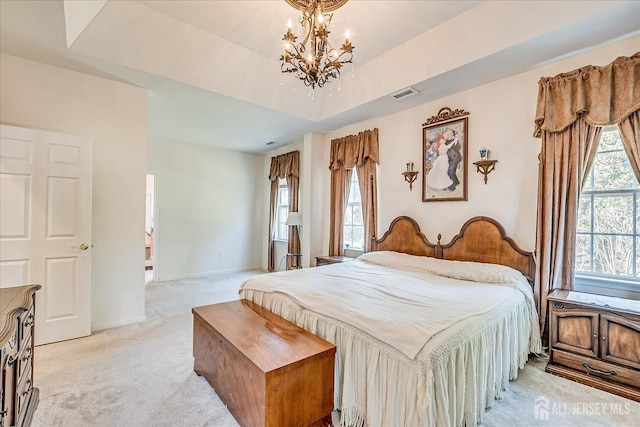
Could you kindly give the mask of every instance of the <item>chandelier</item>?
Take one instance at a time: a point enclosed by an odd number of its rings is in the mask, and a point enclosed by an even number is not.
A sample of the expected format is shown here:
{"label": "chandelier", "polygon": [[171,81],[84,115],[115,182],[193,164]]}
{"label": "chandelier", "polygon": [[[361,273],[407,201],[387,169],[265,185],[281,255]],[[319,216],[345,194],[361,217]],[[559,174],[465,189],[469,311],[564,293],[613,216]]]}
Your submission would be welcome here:
{"label": "chandelier", "polygon": [[282,39],[285,43],[284,51],[280,57],[282,73],[292,73],[294,77],[303,81],[305,85],[312,89],[323,86],[332,79],[340,79],[340,69],[346,64],[352,63],[352,52],[354,48],[349,40],[350,36],[348,29],[345,34],[345,40],[339,50],[333,47],[329,40],[330,28],[333,12],[349,0],[284,0],[289,4],[302,12],[299,21],[302,31],[302,41],[297,43],[298,37],[292,30],[292,20],[288,19],[288,29]]}

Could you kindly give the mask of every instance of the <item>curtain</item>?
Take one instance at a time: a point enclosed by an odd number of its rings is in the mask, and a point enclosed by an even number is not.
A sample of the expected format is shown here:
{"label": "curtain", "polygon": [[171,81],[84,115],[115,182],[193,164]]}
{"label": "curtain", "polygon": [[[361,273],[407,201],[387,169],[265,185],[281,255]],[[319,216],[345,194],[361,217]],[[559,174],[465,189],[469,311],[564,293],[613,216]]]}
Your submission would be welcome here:
{"label": "curtain", "polygon": [[538,307],[542,331],[546,331],[547,295],[555,289],[573,289],[575,262],[576,219],[579,198],[583,182],[595,154],[600,133],[600,128],[590,126],[583,120],[579,120],[561,132],[555,133],[543,132],[540,162],[540,179],[539,183],[536,252],[538,259],[536,279],[534,293]]}
{"label": "curtain", "polygon": [[576,221],[580,192],[593,161],[602,126],[619,123],[624,144],[637,174],[640,169],[638,165],[639,149],[637,139],[638,131],[637,112],[640,108],[640,51],[629,58],[621,57],[604,67],[587,66],[577,70],[540,80],[534,136],[542,138],[540,159],[536,243],[537,266],[534,290],[544,341],[548,340],[547,321],[547,295],[555,289],[573,289],[575,268]]}
{"label": "curtain", "polygon": [[[270,172],[268,177],[271,183],[269,217],[268,246],[268,272],[275,271],[274,246],[276,223],[276,206],[279,183],[279,179],[286,179],[289,192],[289,212],[298,212],[299,188],[299,169],[300,155],[299,151],[295,151],[271,158]],[[297,227],[290,227],[289,232],[288,253],[300,254],[300,242]]]}
{"label": "curtain", "polygon": [[[299,206],[299,176],[287,175],[286,180],[289,191],[289,212],[298,212]],[[301,254],[300,241],[299,237],[298,226],[289,226],[288,233],[288,253],[293,254]],[[287,257],[287,268],[290,269],[295,265],[300,261],[300,257]]]}
{"label": "curtain", "polygon": [[635,173],[637,179],[640,181],[640,112],[636,111],[618,124],[619,129],[627,155],[630,160],[631,165]]}
{"label": "curtain", "polygon": [[269,222],[268,239],[268,271],[271,272],[275,270],[274,248],[274,244],[276,227],[276,207],[279,183],[278,179],[271,181],[270,192]]}
{"label": "curtain", "polygon": [[365,252],[370,249],[372,236],[377,232],[377,186],[376,173],[379,156],[378,128],[337,139],[332,140],[330,160],[331,180],[330,232],[329,241],[329,255],[344,255],[343,229],[345,208],[348,198],[351,175],[354,166],[358,174],[362,196],[362,203],[365,237]]}
{"label": "curtain", "polygon": [[352,175],[354,170],[352,169],[347,169],[345,170],[344,181],[344,207],[343,211],[346,210],[346,209],[350,195],[350,191],[351,183],[353,177]]}
{"label": "curtain", "polygon": [[345,176],[346,172],[344,168],[341,168],[331,171],[331,184],[330,207],[330,222],[329,253],[330,256],[338,256],[344,254],[343,247],[343,234],[342,227],[335,224],[344,224],[344,207],[347,200],[345,196],[346,190]]}
{"label": "curtain", "polygon": [[605,126],[619,123],[640,108],[640,51],[631,57],[621,57],[604,67],[587,66],[574,71],[540,79],[535,124],[534,136],[541,137],[541,131],[560,132],[576,121],[580,117],[593,126]]}
{"label": "curtain", "polygon": [[369,161],[363,165],[356,168],[358,177],[362,203],[362,210],[364,225],[364,252],[370,252],[372,239],[376,233],[377,227],[377,197],[377,184],[376,163]]}

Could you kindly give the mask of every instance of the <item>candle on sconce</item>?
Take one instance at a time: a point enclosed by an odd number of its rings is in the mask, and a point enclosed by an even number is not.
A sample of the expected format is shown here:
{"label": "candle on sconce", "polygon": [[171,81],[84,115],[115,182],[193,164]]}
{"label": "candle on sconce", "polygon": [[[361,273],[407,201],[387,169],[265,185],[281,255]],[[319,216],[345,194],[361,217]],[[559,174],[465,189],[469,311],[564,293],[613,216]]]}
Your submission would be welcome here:
{"label": "candle on sconce", "polygon": [[406,163],[407,172],[411,171],[412,167],[411,168],[411,163],[410,161]]}
{"label": "candle on sconce", "polygon": [[481,159],[482,160],[488,160],[490,150],[484,147],[482,147],[479,151]]}

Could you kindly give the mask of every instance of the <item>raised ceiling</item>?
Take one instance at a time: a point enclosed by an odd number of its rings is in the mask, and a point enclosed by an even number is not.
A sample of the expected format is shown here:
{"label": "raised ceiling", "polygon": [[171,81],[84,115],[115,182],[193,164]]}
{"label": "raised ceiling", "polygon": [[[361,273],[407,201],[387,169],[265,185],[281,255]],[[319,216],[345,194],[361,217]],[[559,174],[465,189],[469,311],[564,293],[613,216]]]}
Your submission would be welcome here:
{"label": "raised ceiling", "polygon": [[[326,132],[352,123],[391,113],[536,67],[543,63],[640,33],[640,1],[375,1],[351,0],[335,12],[333,34],[339,43],[346,28],[350,29],[354,46],[354,71],[347,70],[338,87],[320,89],[313,101],[304,87],[293,88],[292,76],[282,76],[278,59],[287,18],[296,18],[298,13],[283,0],[273,1],[172,1],[168,0],[16,1],[0,0],[0,50],[8,54],[149,88],[149,138],[161,138],[255,152],[298,141],[308,132]],[[421,92],[400,102],[388,96],[411,85]]]}

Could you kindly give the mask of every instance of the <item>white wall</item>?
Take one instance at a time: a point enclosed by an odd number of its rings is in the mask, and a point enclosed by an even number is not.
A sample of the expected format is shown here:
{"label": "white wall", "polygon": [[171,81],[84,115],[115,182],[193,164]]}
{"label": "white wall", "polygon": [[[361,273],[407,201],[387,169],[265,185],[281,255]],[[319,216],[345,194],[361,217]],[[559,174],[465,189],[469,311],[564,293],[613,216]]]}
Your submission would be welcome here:
{"label": "white wall", "polygon": [[92,136],[94,141],[93,189],[92,310],[92,329],[101,329],[144,320],[144,257],[145,175],[147,136],[147,91],[139,88],[2,54],[0,58],[0,121],[4,124]]}
{"label": "white wall", "polygon": [[[444,243],[448,242],[459,230],[463,223],[472,216],[483,215],[493,217],[503,225],[507,233],[525,250],[534,250],[535,241],[539,139],[532,137],[539,79],[544,76],[552,76],[588,65],[606,65],[619,56],[632,56],[640,45],[640,36],[630,39],[541,67],[518,75],[469,90],[395,114],[359,123],[331,132],[325,136],[324,148],[327,159],[331,140],[367,129],[379,128],[380,152],[379,180],[379,235],[386,230],[393,219],[400,215],[408,215],[416,219],[429,239],[435,243],[438,232],[442,234]],[[422,172],[411,192],[401,173],[410,159],[420,169],[422,165],[422,123],[445,106],[464,109],[471,113],[469,120],[469,138],[468,201],[422,203]],[[490,174],[486,185],[471,163],[479,159],[478,150],[483,146],[491,149],[491,158],[498,160],[495,171]],[[328,253],[329,193],[325,191],[323,218],[323,252]],[[326,166],[322,172],[324,182],[329,183],[329,171]]]}
{"label": "white wall", "polygon": [[157,173],[156,189],[158,209],[156,244],[156,264],[158,280],[162,281],[206,274],[215,272],[245,270],[260,267],[262,259],[260,236],[263,236],[261,216],[263,199],[262,183],[263,175],[263,157],[258,155],[154,138],[150,138],[147,167]]}

